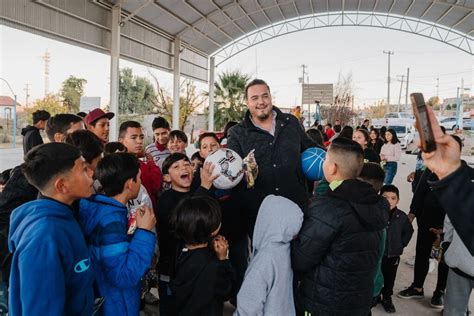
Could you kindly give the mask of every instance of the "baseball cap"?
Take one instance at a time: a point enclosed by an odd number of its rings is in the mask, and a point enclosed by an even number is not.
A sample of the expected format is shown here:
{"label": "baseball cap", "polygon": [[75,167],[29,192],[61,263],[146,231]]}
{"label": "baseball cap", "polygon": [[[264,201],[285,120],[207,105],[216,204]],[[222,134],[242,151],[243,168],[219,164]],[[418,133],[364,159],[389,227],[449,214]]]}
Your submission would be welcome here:
{"label": "baseball cap", "polygon": [[85,123],[88,125],[101,118],[105,117],[109,119],[109,120],[113,118],[115,115],[114,113],[110,112],[105,113],[102,109],[98,108],[96,108],[94,109],[88,113],[84,119]]}

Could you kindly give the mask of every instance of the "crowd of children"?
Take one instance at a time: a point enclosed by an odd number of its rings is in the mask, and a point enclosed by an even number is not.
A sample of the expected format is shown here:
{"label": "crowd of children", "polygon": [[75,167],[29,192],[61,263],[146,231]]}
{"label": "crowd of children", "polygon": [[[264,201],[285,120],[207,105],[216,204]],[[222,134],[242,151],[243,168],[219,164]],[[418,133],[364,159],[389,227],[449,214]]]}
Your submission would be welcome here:
{"label": "crowd of children", "polygon": [[[9,315],[138,315],[149,292],[142,282],[156,271],[160,315],[223,315],[224,302],[229,301],[235,308],[235,315],[282,315],[370,315],[371,308],[380,302],[387,313],[396,312],[392,297],[400,257],[413,235],[412,218],[397,207],[401,197],[398,188],[392,184],[401,152],[396,133],[390,129],[381,134],[377,129],[368,130],[368,120],[360,128],[342,127],[341,122],[314,127],[307,131],[306,141],[327,150],[323,165],[324,179],[314,188],[310,182],[312,196],[308,205],[274,194],[266,196],[256,212],[249,215],[239,191],[214,188],[214,166],[205,160],[211,153],[227,145],[228,130],[238,123],[229,122],[222,140],[213,132],[202,133],[197,142],[198,151],[189,158],[187,153],[188,139],[183,131],[171,129],[166,119],[157,116],[152,123],[154,142],[146,147],[143,126],[134,120],[121,123],[117,140],[109,141],[109,121],[115,115],[95,108],[83,118],[73,114],[59,114],[51,117],[44,110],[33,116],[34,122],[25,132],[25,158],[21,165],[1,175],[0,205],[1,221],[2,277],[9,285]],[[408,297],[421,288],[426,272],[425,256],[418,258],[418,251],[428,251],[435,238],[428,233],[442,226],[444,220],[452,253],[470,256],[469,252],[446,215],[441,211],[435,226],[423,210],[427,201],[426,193],[419,191],[410,211],[417,212],[419,230],[417,246],[418,274],[413,285],[398,295]],[[447,262],[451,269],[463,270],[461,276],[450,274],[449,282],[466,284],[459,292],[464,301],[452,295],[447,315],[455,315],[470,293],[468,279],[472,284],[472,262],[453,256]],[[44,144],[36,139],[40,129],[45,129],[51,143]],[[424,174],[420,182],[425,191],[431,184],[430,174]],[[458,219],[452,215],[455,226]]]}

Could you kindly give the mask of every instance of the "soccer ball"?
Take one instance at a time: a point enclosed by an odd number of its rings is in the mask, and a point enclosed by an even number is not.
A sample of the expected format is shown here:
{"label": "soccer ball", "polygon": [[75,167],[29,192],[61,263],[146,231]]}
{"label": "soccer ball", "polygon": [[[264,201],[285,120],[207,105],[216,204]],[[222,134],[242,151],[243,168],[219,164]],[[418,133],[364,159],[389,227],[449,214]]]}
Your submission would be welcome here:
{"label": "soccer ball", "polygon": [[215,166],[213,171],[213,175],[219,174],[219,177],[213,181],[213,185],[218,189],[230,189],[236,186],[242,179],[244,174],[243,167],[243,161],[241,157],[234,151],[226,148],[222,148],[212,153],[206,158],[205,162],[211,162]]}
{"label": "soccer ball", "polygon": [[311,181],[318,181],[322,179],[324,175],[323,170],[323,164],[326,154],[324,150],[318,147],[307,148],[301,155],[302,170],[307,179]]}

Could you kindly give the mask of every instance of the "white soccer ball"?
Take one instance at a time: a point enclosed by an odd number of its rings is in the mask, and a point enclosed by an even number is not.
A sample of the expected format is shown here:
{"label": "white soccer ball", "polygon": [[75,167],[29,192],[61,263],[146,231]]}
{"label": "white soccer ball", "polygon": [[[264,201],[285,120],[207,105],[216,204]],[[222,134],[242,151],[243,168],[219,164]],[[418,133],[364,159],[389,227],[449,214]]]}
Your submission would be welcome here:
{"label": "white soccer ball", "polygon": [[206,158],[205,162],[211,162],[215,166],[213,171],[213,175],[219,174],[219,177],[213,181],[213,185],[218,189],[230,189],[236,186],[242,179],[244,174],[243,167],[243,161],[241,157],[234,151],[226,148],[222,148],[212,153]]}

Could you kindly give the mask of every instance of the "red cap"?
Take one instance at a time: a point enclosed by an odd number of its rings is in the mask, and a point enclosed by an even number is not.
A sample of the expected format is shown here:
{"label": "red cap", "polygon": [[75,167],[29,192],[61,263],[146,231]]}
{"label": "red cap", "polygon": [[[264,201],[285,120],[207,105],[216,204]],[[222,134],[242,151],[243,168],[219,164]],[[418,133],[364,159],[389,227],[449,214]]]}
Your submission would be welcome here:
{"label": "red cap", "polygon": [[88,125],[101,118],[105,117],[109,119],[109,120],[113,118],[115,115],[114,113],[110,112],[107,113],[103,111],[103,110],[99,108],[96,108],[94,109],[88,113],[84,119],[85,123]]}

